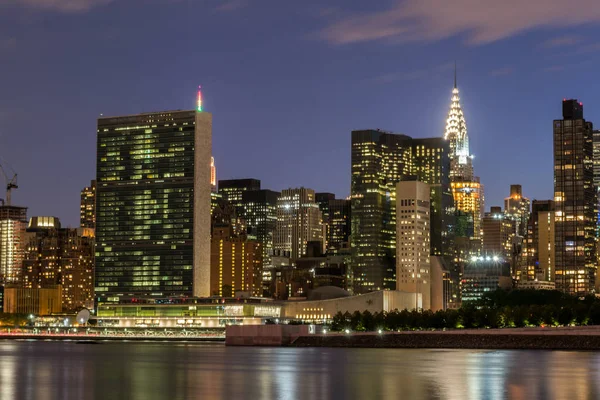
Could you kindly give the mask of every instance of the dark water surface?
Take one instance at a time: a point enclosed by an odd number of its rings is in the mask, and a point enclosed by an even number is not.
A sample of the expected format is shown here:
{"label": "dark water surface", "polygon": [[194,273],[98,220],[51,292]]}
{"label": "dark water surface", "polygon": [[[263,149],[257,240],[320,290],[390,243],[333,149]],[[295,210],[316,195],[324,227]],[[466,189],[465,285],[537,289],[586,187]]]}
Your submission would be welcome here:
{"label": "dark water surface", "polygon": [[600,353],[590,352],[431,350],[378,349],[268,348],[230,348],[217,344],[107,342],[96,345],[67,342],[36,342],[0,341],[0,399],[70,400],[161,399],[430,399],[600,399]]}

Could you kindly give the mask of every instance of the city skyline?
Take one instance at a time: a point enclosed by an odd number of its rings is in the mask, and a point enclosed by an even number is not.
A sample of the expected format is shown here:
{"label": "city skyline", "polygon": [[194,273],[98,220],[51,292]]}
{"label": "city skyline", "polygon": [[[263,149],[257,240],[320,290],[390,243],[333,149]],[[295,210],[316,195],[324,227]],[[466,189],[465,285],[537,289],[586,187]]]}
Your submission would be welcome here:
{"label": "city skyline", "polygon": [[[126,23],[139,10],[131,4],[112,2],[88,9],[83,1],[79,12],[51,7],[36,8],[36,2],[28,2],[29,6],[5,6],[5,29],[0,35],[0,59],[5,63],[4,98],[0,100],[0,154],[19,174],[20,188],[14,192],[14,203],[28,207],[28,215],[56,215],[67,226],[77,226],[79,192],[94,176],[95,121],[101,115],[120,115],[193,106],[196,86],[203,84],[205,109],[215,115],[214,157],[219,169],[217,179],[259,178],[265,188],[275,190],[304,186],[345,198],[350,192],[349,144],[351,130],[379,128],[417,138],[442,136],[452,87],[454,60],[458,65],[458,84],[469,129],[470,142],[477,172],[486,188],[486,207],[502,204],[509,184],[522,184],[524,195],[531,199],[552,199],[552,139],[549,133],[551,121],[559,117],[562,98],[577,98],[585,103],[588,120],[600,121],[600,98],[585,80],[592,80],[598,45],[594,42],[596,14],[580,17],[592,4],[583,2],[575,17],[558,30],[539,28],[556,22],[537,19],[525,26],[511,27],[497,37],[478,38],[467,30],[475,25],[407,43],[373,34],[367,26],[379,17],[369,13],[357,31],[362,35],[342,44],[337,38],[348,16],[365,14],[351,1],[338,10],[341,17],[328,16],[324,7],[310,1],[297,16],[272,2],[267,6],[225,7],[225,3],[192,4],[186,1],[167,5],[157,0],[143,8],[147,22],[176,28],[173,33],[133,32]],[[182,52],[186,63],[148,58],[142,45],[146,41],[163,54]],[[286,151],[270,150],[293,148],[299,153],[295,168],[273,168],[286,163]],[[188,21],[199,12],[205,12],[193,28],[172,21]],[[38,102],[45,106],[35,109],[39,117],[32,120],[26,110]],[[574,64],[567,59],[566,55],[585,54],[585,61]],[[45,59],[43,66],[29,61],[32,53]],[[506,119],[518,115],[518,122],[507,130]],[[59,48],[62,56],[54,61],[49,51]],[[61,68],[76,54],[77,66]],[[170,35],[175,35],[182,42],[172,49]],[[365,62],[374,57],[385,59],[380,63]],[[575,72],[581,78],[575,82],[569,78]],[[518,162],[506,160],[506,153]],[[212,31],[221,35],[214,41]],[[258,30],[254,25],[270,26]],[[554,4],[551,15],[558,13]]]}

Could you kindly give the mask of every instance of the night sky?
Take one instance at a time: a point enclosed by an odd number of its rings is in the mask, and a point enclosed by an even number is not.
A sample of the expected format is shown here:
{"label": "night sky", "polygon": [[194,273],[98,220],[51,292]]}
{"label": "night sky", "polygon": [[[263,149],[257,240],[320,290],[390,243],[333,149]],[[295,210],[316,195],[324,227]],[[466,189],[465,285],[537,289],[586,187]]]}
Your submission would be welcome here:
{"label": "night sky", "polygon": [[552,120],[561,117],[561,99],[574,97],[583,102],[585,118],[600,124],[600,92],[598,84],[600,57],[600,6],[596,0],[409,0],[403,1],[171,0],[0,0],[0,156],[18,172],[20,188],[13,194],[13,203],[29,207],[29,215],[55,215],[66,225],[78,226],[79,192],[95,175],[96,118],[100,115],[120,115],[151,111],[194,108],[196,86],[202,83],[205,110],[213,113],[213,148],[219,179],[253,177],[261,179],[265,189],[303,186],[347,196],[350,188],[350,130],[379,128],[416,137],[442,136],[450,100],[455,59],[458,65],[458,81],[477,173],[486,187],[486,206],[501,205],[511,183],[521,183],[526,197],[542,199],[552,198]]}

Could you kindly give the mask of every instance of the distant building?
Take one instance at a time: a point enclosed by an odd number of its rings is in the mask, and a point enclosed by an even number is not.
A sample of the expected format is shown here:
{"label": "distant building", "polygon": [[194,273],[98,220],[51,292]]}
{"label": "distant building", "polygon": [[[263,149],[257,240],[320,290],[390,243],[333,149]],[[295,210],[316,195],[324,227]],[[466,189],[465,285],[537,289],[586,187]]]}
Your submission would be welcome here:
{"label": "distant building", "polygon": [[0,284],[14,284],[19,282],[24,250],[24,236],[27,225],[27,208],[7,205],[2,205],[0,208]]}
{"label": "distant building", "polygon": [[555,278],[555,210],[554,201],[550,200],[541,201],[533,200],[531,214],[528,223],[528,230],[526,247],[527,255],[527,267],[524,276],[521,280],[533,281],[537,280],[541,281],[554,282]]}
{"label": "distant building", "polygon": [[499,289],[508,290],[512,288],[512,280],[510,272],[510,263],[495,255],[487,255],[483,256],[475,257],[466,265],[462,280],[462,302],[474,302],[479,300],[487,293],[495,291]]}
{"label": "distant building", "polygon": [[96,181],[92,179],[90,186],[84,188],[81,192],[80,219],[80,227],[85,228],[90,228],[95,229],[96,221]]}
{"label": "distant building", "polygon": [[274,246],[275,250],[284,251],[289,251],[292,259],[296,259],[305,254],[308,242],[315,241],[319,241],[323,242],[323,234],[321,222],[321,213],[315,199],[315,192],[311,189],[301,188],[291,189],[282,190],[277,202],[277,221],[275,233]]}
{"label": "distant building", "polygon": [[334,253],[344,249],[348,248],[351,229],[351,204],[350,200],[344,199],[336,199],[334,194],[328,193],[316,193],[315,197],[323,216],[322,220],[325,228],[325,248],[327,252]]}
{"label": "distant building", "polygon": [[431,308],[430,255],[430,186],[420,181],[402,181],[397,184],[396,201],[396,290],[411,293],[422,293],[422,304],[418,304],[420,309],[427,310]]}
{"label": "distant building", "polygon": [[261,245],[262,253],[262,268],[263,270],[272,264],[271,257],[274,247],[274,238],[277,221],[277,199],[281,193],[269,190],[250,190],[243,192],[241,203],[243,207],[243,211],[242,215],[246,221],[249,236],[253,238]]}
{"label": "distant building", "polygon": [[262,250],[259,242],[248,240],[245,227],[236,216],[234,206],[227,205],[214,210],[212,219],[211,262],[210,290],[212,296],[227,297],[233,297],[239,291],[249,293],[256,296],[262,295],[261,281],[262,277],[261,269],[262,265]]}
{"label": "distant building", "polygon": [[495,255],[506,260],[511,260],[513,249],[513,238],[515,235],[515,221],[503,213],[500,207],[491,207],[490,212],[485,214],[482,222],[483,230],[483,252],[486,254]]}
{"label": "distant building", "polygon": [[[479,178],[476,178],[471,181],[456,180],[451,182],[451,186],[454,202],[454,206],[459,215],[468,216],[473,224],[472,239],[481,240],[481,222],[484,204],[484,200],[483,185],[479,182]],[[470,234],[470,229],[468,231]]]}
{"label": "distant building", "polygon": [[210,218],[211,196],[210,178],[212,115],[199,110],[181,111],[166,111],[115,117],[103,117],[98,120],[96,215],[96,251],[95,290],[99,303],[116,296],[129,297],[210,296]]}
{"label": "distant building", "polygon": [[552,281],[543,281],[531,280],[533,281],[526,280],[522,280],[518,282],[517,288],[521,290],[555,290],[555,283]]}
{"label": "distant building", "polygon": [[13,287],[4,287],[4,304],[3,308],[5,313],[31,314],[38,315],[48,315],[62,312],[61,302],[62,294],[62,289],[60,285],[41,289]]}
{"label": "distant building", "polygon": [[217,178],[216,167],[214,157],[211,157],[211,171],[210,175],[211,193],[216,193],[217,191]]}
{"label": "distant building", "polygon": [[40,289],[53,288],[60,284],[62,288],[62,309],[72,311],[93,305],[94,232],[93,228],[62,228],[59,219],[55,217],[31,217],[27,231],[21,281],[23,288]]}
{"label": "distant building", "polygon": [[527,225],[530,213],[530,200],[522,195],[522,189],[521,185],[510,185],[510,196],[504,199],[504,213],[515,222],[515,233],[522,237],[526,237],[527,233]]}
{"label": "distant building", "polygon": [[595,288],[595,276],[597,267],[596,248],[596,233],[598,217],[598,195],[594,185],[593,144],[593,124],[585,120],[583,114],[583,105],[576,100],[563,100],[563,119],[553,121],[554,149],[555,240],[555,281],[557,289],[570,294],[583,295],[593,293]]}
{"label": "distant building", "polygon": [[257,191],[261,189],[261,181],[257,179],[233,179],[229,180],[218,180],[218,187],[219,193],[225,201],[233,205],[236,209],[236,211],[240,217],[244,218],[243,192],[248,191]]}

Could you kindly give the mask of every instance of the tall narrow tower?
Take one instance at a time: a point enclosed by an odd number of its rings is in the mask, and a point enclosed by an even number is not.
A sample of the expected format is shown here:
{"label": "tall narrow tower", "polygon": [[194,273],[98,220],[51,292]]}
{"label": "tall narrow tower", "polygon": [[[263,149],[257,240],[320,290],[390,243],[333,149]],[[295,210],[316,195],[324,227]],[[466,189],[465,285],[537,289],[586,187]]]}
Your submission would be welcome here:
{"label": "tall narrow tower", "polygon": [[472,156],[470,155],[469,142],[465,117],[460,103],[459,90],[457,86],[456,71],[455,66],[454,86],[452,93],[450,108],[447,119],[444,137],[450,144],[450,151],[451,167],[450,176],[452,180],[470,181],[473,180]]}

